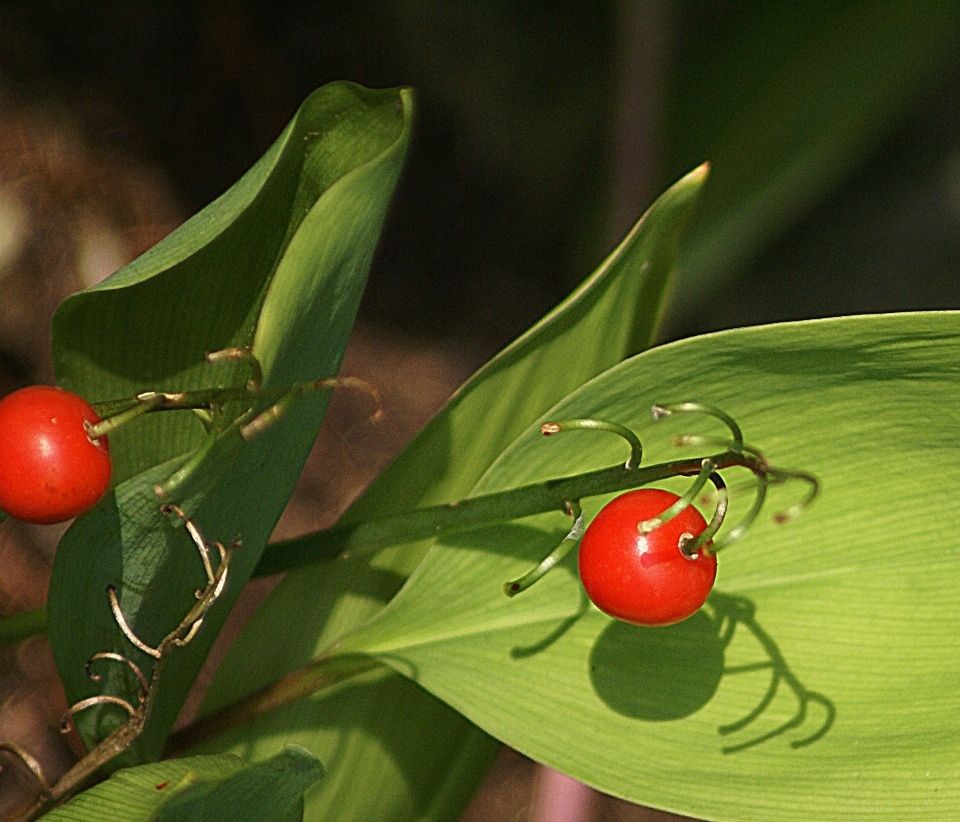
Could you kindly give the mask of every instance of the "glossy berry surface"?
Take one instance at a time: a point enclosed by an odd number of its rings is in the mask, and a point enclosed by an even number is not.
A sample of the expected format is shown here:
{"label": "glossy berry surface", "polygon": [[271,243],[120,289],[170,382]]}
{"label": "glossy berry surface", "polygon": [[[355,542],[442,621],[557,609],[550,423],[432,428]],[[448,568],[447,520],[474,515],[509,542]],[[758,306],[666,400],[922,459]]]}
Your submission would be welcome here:
{"label": "glossy berry surface", "polygon": [[695,559],[686,558],[678,546],[683,534],[699,535],[708,524],[694,506],[689,506],[676,516],[649,533],[639,533],[638,524],[655,517],[679,499],[678,495],[659,489],[639,489],[621,495],[602,509],[586,530],[579,549],[579,573],[587,595],[600,610],[620,620],[638,625],[655,626],[669,625],[687,619],[703,605],[714,583],[716,575],[716,557],[702,553]]}
{"label": "glossy berry surface", "polygon": [[0,400],[0,509],[12,516],[28,522],[47,524],[65,521],[93,507],[109,486],[111,467],[106,436],[94,443],[87,435],[83,422],[96,423],[99,419],[92,407],[79,396],[63,389],[46,386],[32,386],[13,392]]}

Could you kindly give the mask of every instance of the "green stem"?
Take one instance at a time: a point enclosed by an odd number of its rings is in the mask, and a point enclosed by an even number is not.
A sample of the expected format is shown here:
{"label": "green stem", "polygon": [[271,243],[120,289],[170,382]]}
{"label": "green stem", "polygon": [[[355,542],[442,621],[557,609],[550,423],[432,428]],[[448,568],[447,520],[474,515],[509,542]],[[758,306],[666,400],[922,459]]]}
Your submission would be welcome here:
{"label": "green stem", "polygon": [[768,472],[770,481],[781,484],[793,479],[799,480],[807,483],[809,487],[808,492],[803,499],[784,510],[774,514],[774,521],[779,524],[783,524],[796,518],[808,507],[813,503],[820,493],[820,482],[814,475],[804,471],[787,471],[779,469],[773,469]]}
{"label": "green stem", "polygon": [[149,398],[138,400],[137,404],[131,406],[122,411],[112,414],[103,419],[99,423],[86,425],[88,437],[93,441],[110,434],[117,429],[138,417],[153,410],[157,410],[164,403],[164,395],[158,394],[152,394]]}
{"label": "green stem", "polygon": [[[619,492],[676,476],[697,476],[703,468],[703,460],[696,458],[652,465],[631,471],[621,465],[472,498],[454,503],[412,510],[387,518],[343,525],[268,545],[253,573],[253,579],[284,572],[349,553],[366,553],[386,546],[405,543],[550,511],[567,511],[568,500]],[[46,631],[46,608],[42,607],[0,620],[0,648],[7,647]],[[762,476],[765,463],[749,453],[726,451],[709,458],[716,470],[737,466],[745,467]],[[781,472],[786,480],[800,474]]]}
{"label": "green stem", "polygon": [[259,399],[263,398],[267,402],[274,402],[284,395],[290,389],[275,389],[271,391],[252,391],[245,387],[234,386],[225,388],[210,388],[181,392],[162,393],[158,392],[144,392],[132,398],[95,403],[94,408],[104,418],[101,424],[141,406],[148,406],[145,410],[136,413],[150,413],[159,411],[201,409],[236,401]]}
{"label": "green stem", "polygon": [[243,362],[250,368],[251,374],[247,383],[248,389],[252,391],[260,390],[263,380],[262,368],[258,358],[247,348],[230,347],[216,351],[206,353],[206,361],[211,364],[223,362]]}
{"label": "green stem", "polygon": [[263,389],[253,380],[245,386],[200,389],[181,392],[143,392],[135,397],[95,403],[94,407],[102,421],[87,428],[91,440],[110,433],[143,414],[175,410],[212,410],[232,402],[243,402],[250,407],[256,405],[268,409],[249,425],[255,429],[243,434],[248,438],[274,421],[297,398],[310,392],[340,388],[359,388],[371,394],[378,406],[375,418],[379,416],[379,395],[374,388],[361,379],[349,377],[336,377],[295,384],[285,388]]}
{"label": "green stem", "polygon": [[680,403],[662,405],[656,404],[652,406],[651,413],[654,420],[658,420],[676,413],[701,413],[713,417],[726,425],[732,436],[731,448],[735,450],[745,450],[742,431],[737,423],[730,415],[718,408],[706,404],[695,402],[682,402]]}
{"label": "green stem", "polygon": [[743,520],[730,530],[719,540],[711,546],[709,552],[715,554],[731,543],[743,536],[762,510],[766,497],[769,481],[766,474],[757,474],[758,486],[753,503]]}
{"label": "green stem", "polygon": [[640,465],[642,458],[642,446],[639,439],[633,431],[622,425],[615,423],[587,418],[572,419],[545,423],[541,425],[541,431],[545,437],[565,431],[580,430],[601,430],[616,434],[625,440],[630,445],[631,453],[624,467],[630,470],[635,469]]}
{"label": "green stem", "polygon": [[709,478],[715,467],[712,461],[708,458],[702,460],[701,467],[696,479],[684,493],[672,504],[657,516],[639,523],[637,527],[638,532],[642,534],[650,533],[677,516],[690,506]]}
{"label": "green stem", "polygon": [[568,534],[552,552],[535,567],[519,578],[504,583],[503,589],[506,596],[511,597],[526,590],[538,581],[568,554],[581,540],[585,531],[583,510],[578,502],[570,502],[569,511],[574,520],[573,526]]}
{"label": "green stem", "polygon": [[203,717],[170,737],[163,755],[175,756],[231,728],[240,726],[283,706],[307,697],[315,692],[371,670],[382,665],[376,659],[364,656],[339,656],[335,655],[317,658],[302,668],[292,672],[262,689],[230,705],[218,713]]}
{"label": "green stem", "polygon": [[[253,577],[267,576],[347,554],[365,553],[379,548],[418,540],[551,511],[565,511],[568,501],[623,491],[676,476],[691,476],[701,473],[703,458],[696,458],[656,464],[632,470],[619,465],[569,477],[550,480],[448,504],[412,510],[387,518],[337,526],[323,531],[268,545],[254,572]],[[743,466],[755,472],[763,472],[763,463],[751,454],[729,449],[709,458],[715,471],[734,466]]]}
{"label": "green stem", "polygon": [[726,484],[721,476],[717,472],[712,472],[710,478],[716,488],[717,500],[715,511],[707,527],[698,535],[691,539],[685,540],[681,538],[681,551],[690,558],[695,558],[699,555],[701,548],[707,556],[715,553],[716,547],[708,545],[720,529],[725,519],[729,498]]}
{"label": "green stem", "polygon": [[47,626],[47,610],[45,606],[7,616],[0,620],[0,649],[15,645],[31,637],[44,634]]}

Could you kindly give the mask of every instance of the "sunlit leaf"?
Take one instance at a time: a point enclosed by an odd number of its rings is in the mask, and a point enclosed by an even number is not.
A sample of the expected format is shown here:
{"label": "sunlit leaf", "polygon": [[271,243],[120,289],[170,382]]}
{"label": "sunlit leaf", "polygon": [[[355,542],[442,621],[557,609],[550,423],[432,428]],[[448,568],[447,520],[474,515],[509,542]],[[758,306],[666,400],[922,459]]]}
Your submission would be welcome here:
{"label": "sunlit leaf", "polygon": [[209,822],[292,822],[304,791],[323,775],[323,767],[313,755],[301,748],[291,745],[269,760],[252,764],[232,755],[201,756],[169,761],[117,771],[106,781],[86,791],[44,817],[52,822],[176,822],[191,820]]}
{"label": "sunlit leaf", "polygon": [[[550,412],[555,417],[593,416],[617,421],[640,431],[648,463],[676,456],[673,433],[723,433],[715,421],[691,416],[651,423],[650,404],[694,399],[719,406],[735,416],[747,436],[775,465],[811,470],[823,481],[823,496],[798,521],[777,526],[769,514],[802,496],[804,487],[778,487],[763,516],[744,539],[720,554],[716,592],[703,610],[683,623],[664,629],[632,627],[613,621],[585,602],[571,558],[520,597],[506,599],[500,587],[547,553],[570,524],[559,512],[440,538],[405,587],[379,615],[342,644],[342,651],[371,653],[444,699],[488,732],[540,760],[612,794],[702,818],[740,820],[953,819],[958,800],[960,619],[956,588],[960,418],[960,314],[949,312],[849,318],[744,329],[682,341],[643,353],[590,382]],[[505,453],[474,490],[478,494],[614,463],[623,457],[623,446],[599,434],[576,432],[544,440],[534,426]],[[753,492],[733,470],[734,516],[749,506]],[[584,501],[591,516],[604,500]],[[728,645],[724,626],[736,626]]]}

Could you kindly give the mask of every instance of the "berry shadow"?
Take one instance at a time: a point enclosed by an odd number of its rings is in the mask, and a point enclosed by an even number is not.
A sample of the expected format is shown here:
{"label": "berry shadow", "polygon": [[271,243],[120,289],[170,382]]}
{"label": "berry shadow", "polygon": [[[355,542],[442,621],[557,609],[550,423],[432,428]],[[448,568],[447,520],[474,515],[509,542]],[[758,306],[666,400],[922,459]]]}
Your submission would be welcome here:
{"label": "berry shadow", "polygon": [[665,627],[648,628],[614,621],[600,634],[592,650],[589,661],[590,679],[596,693],[612,710],[628,717],[650,721],[666,721],[680,719],[695,713],[711,699],[718,687],[723,674],[724,646],[714,621],[702,610],[685,621]]}
{"label": "berry shadow", "polygon": [[[790,746],[797,749],[819,740],[831,729],[837,715],[834,703],[825,695],[808,689],[796,676],[774,640],[757,621],[755,604],[746,598],[713,591],[707,601],[708,607],[676,625],[652,628],[611,621],[596,640],[589,659],[589,675],[596,694],[617,714],[646,721],[670,721],[684,718],[700,710],[713,698],[724,676],[769,670],[770,682],[756,705],[741,718],[717,728],[721,737],[746,736],[721,748],[723,753],[734,753],[751,748],[807,724],[810,705],[820,706],[823,721],[804,737],[791,740]],[[749,729],[766,713],[782,685],[788,687],[798,704],[793,717],[769,730],[751,736]],[[725,665],[725,652],[739,627],[748,631],[759,647],[761,658],[755,663],[733,667]]]}

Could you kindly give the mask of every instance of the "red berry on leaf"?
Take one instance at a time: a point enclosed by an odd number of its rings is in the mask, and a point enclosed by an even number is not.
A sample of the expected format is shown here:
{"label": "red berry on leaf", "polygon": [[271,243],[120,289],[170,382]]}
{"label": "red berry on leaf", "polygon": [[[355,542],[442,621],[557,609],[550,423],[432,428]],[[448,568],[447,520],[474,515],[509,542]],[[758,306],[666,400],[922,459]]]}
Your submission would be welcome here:
{"label": "red berry on leaf", "polygon": [[103,495],[109,485],[111,467],[106,436],[92,442],[83,423],[95,424],[100,421],[92,407],[79,396],[63,389],[46,386],[32,386],[13,392],[0,400],[0,509],[22,521],[44,524],[62,522],[92,508]]}
{"label": "red berry on leaf", "polygon": [[681,537],[686,534],[695,537],[706,529],[708,523],[691,504],[674,517],[648,533],[640,533],[639,524],[657,516],[679,499],[678,495],[659,489],[639,489],[621,495],[602,509],[586,530],[579,549],[579,570],[581,581],[591,601],[603,612],[625,622],[648,626],[669,625],[686,619],[702,606],[714,584],[716,573],[716,557],[703,551],[694,559],[686,557],[680,549]]}

